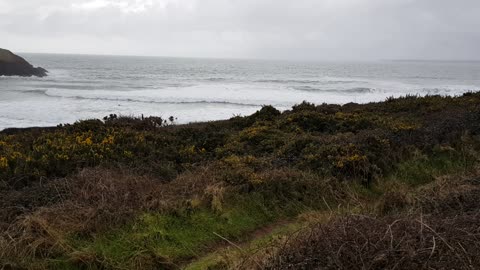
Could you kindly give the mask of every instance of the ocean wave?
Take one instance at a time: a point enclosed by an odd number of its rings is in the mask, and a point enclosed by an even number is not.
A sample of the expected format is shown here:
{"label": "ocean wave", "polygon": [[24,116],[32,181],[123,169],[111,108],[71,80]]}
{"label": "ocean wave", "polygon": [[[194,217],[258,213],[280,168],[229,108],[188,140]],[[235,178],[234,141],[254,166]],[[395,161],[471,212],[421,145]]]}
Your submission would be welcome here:
{"label": "ocean wave", "polygon": [[301,91],[314,92],[319,92],[345,94],[362,94],[380,92],[377,89],[364,87],[359,87],[344,89],[328,89],[320,88],[309,86],[295,86],[290,88]]}
{"label": "ocean wave", "polygon": [[298,79],[300,80],[290,79],[285,80],[279,79],[268,79],[264,80],[256,80],[253,82],[262,83],[266,83],[287,84],[342,84],[357,83],[361,83],[361,81],[349,80],[343,80],[339,79],[337,80],[333,79],[321,80],[304,80]]}
{"label": "ocean wave", "polygon": [[75,84],[71,83],[67,84],[63,83],[53,83],[49,84],[44,84],[40,85],[44,88],[51,89],[56,89],[75,90],[95,90],[98,86],[94,84],[89,85],[85,84]]}
{"label": "ocean wave", "polygon": [[43,89],[34,89],[32,90],[15,91],[10,91],[13,92],[18,92],[30,94],[39,94],[46,95],[46,92],[49,90]]}
{"label": "ocean wave", "polygon": [[428,95],[445,95],[450,94],[453,92],[458,92],[458,90],[449,88],[425,88],[421,89],[421,92]]}
{"label": "ocean wave", "polygon": [[217,77],[213,77],[212,78],[208,78],[204,79],[207,81],[214,82],[220,82],[227,81],[227,78]]}
{"label": "ocean wave", "polygon": [[425,79],[436,80],[452,80],[456,79],[452,77],[436,76],[422,76],[419,75],[415,76],[405,76],[400,78],[409,79],[419,79],[423,80]]}
{"label": "ocean wave", "polygon": [[262,106],[259,104],[248,103],[220,100],[191,99],[189,99],[167,98],[157,99],[152,99],[152,97],[135,97],[131,96],[119,97],[93,96],[67,95],[69,94],[56,94],[49,90],[32,90],[32,92],[42,94],[49,97],[56,98],[65,98],[79,100],[96,100],[100,101],[123,102],[141,103],[158,104],[203,104],[226,105],[238,106],[251,107],[257,107]]}

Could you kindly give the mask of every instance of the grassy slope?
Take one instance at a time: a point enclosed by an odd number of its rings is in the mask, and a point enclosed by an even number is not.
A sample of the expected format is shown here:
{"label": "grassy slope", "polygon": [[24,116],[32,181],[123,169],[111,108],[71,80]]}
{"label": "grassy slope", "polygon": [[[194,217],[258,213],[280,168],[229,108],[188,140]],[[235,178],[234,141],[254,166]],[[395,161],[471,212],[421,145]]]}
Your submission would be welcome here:
{"label": "grassy slope", "polygon": [[[352,195],[364,194],[359,198],[355,198],[351,205],[337,205],[333,208],[303,212],[293,219],[244,242],[233,243],[226,247],[222,247],[184,266],[188,270],[207,269],[360,269],[394,268],[399,269],[451,267],[457,269],[475,269],[479,266],[480,238],[479,225],[480,172],[477,168],[467,172],[459,168],[453,169],[447,176],[444,167],[437,169],[430,167],[428,171],[434,170],[436,175],[431,182],[413,186],[392,175],[387,181],[374,187],[375,191],[355,190]],[[391,240],[398,246],[394,248],[389,245]],[[422,243],[414,243],[419,237]],[[406,231],[409,226],[413,227],[412,231]],[[402,241],[408,244],[402,247]],[[469,252],[463,250],[466,245]],[[459,258],[455,258],[459,254],[463,255]],[[392,257],[386,258],[386,253]]]}
{"label": "grassy slope", "polygon": [[[271,249],[272,239],[299,238],[293,242],[302,243],[301,233],[291,233],[312,223],[334,223],[337,218],[354,214],[370,215],[380,218],[421,211],[415,202],[419,191],[446,175],[453,175],[451,182],[459,182],[475,170],[480,146],[480,94],[474,93],[455,98],[433,96],[424,98],[408,97],[364,105],[350,104],[344,106],[301,104],[283,114],[268,106],[250,117],[235,117],[231,120],[178,126],[170,125],[158,118],[137,119],[109,117],[104,122],[93,120],[46,130],[7,131],[0,135],[0,229],[0,265],[31,268],[88,269],[176,269],[188,266],[192,269],[217,268],[283,268],[278,263],[284,255],[290,259],[288,245],[283,249]],[[269,228],[273,224],[287,224],[265,233],[258,233],[260,228]],[[253,243],[240,246],[233,244],[253,240]],[[317,242],[303,245],[317,247]],[[305,250],[305,256],[311,256],[310,250]]]}

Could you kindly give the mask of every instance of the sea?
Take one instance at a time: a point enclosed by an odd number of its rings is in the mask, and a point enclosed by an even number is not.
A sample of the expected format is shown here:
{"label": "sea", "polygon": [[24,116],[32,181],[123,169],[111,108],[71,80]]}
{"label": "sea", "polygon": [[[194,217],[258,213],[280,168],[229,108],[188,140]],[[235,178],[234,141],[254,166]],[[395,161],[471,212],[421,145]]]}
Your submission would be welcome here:
{"label": "sea", "polygon": [[228,119],[234,116],[252,114],[264,105],[271,105],[281,110],[289,110],[293,105],[306,101],[317,104],[328,103],[340,104],[378,102],[390,97],[410,95],[459,95],[471,91],[480,91],[480,62],[436,61],[405,61],[335,62],[213,59],[150,57],[40,54],[19,54],[32,64],[49,70],[49,76],[44,78],[0,77],[0,130],[11,127],[53,126],[85,119],[100,118],[112,114],[127,116],[158,116],[166,118],[173,116],[179,124],[192,122]]}

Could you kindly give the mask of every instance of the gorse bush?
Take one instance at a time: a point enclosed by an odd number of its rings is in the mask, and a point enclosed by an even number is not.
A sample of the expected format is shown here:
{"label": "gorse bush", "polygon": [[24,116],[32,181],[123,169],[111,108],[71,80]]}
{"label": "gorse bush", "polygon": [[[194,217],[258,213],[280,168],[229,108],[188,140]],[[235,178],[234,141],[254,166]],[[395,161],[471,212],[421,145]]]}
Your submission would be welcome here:
{"label": "gorse bush", "polygon": [[[270,106],[264,106],[253,115],[222,121],[175,125],[175,118],[106,116],[103,120],[87,120],[54,128],[15,130],[4,130],[0,135],[0,268],[73,269],[177,269],[226,241],[244,240],[256,229],[315,211],[326,211],[333,216],[336,209],[350,213],[365,213],[369,211],[382,215],[398,212],[417,204],[426,209],[432,202],[422,203],[403,191],[427,185],[445,174],[472,171],[478,162],[480,150],[480,93],[471,93],[458,97],[427,96],[421,97],[409,96],[378,103],[337,105],[302,103],[283,113]],[[346,236],[332,226],[322,227],[318,239],[331,235],[330,243],[337,244],[337,239],[361,240],[352,233],[356,228],[348,223]],[[265,267],[276,268],[286,256],[295,264],[306,255],[290,256],[295,244],[285,252],[271,258]],[[338,222],[360,222],[364,230],[370,226],[383,229],[389,220],[347,219]],[[316,239],[302,251],[311,257],[322,244]],[[371,236],[380,244],[388,244],[378,233]],[[406,220],[402,226],[414,230],[418,226]],[[423,247],[412,241],[407,247],[416,250]],[[467,199],[469,209],[475,209],[475,199]],[[306,243],[302,236],[297,245]]]}
{"label": "gorse bush", "polygon": [[113,167],[130,167],[146,173],[170,170],[166,179],[172,179],[175,174],[209,162],[216,159],[224,159],[233,156],[248,156],[268,159],[271,166],[286,165],[308,170],[323,175],[328,175],[344,179],[361,179],[367,184],[380,175],[388,173],[399,161],[411,158],[419,151],[428,154],[437,146],[450,146],[454,152],[460,150],[461,137],[470,130],[470,140],[477,140],[479,109],[479,94],[472,93],[458,98],[433,96],[392,99],[385,103],[340,106],[328,105],[315,106],[309,103],[303,103],[286,112],[282,113],[270,106],[266,106],[252,116],[236,118],[226,121],[178,126],[170,126],[167,121],[157,117],[137,118],[119,117],[115,115],[108,116],[103,120],[88,120],[50,130],[36,130],[0,135],[0,178],[3,186],[24,186],[46,177],[64,177],[82,168],[103,165]]}

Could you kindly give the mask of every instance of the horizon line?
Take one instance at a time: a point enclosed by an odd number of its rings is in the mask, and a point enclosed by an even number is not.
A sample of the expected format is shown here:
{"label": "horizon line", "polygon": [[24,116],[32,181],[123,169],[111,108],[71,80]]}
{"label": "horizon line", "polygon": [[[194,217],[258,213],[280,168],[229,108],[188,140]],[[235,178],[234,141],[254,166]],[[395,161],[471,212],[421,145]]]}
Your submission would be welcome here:
{"label": "horizon line", "polygon": [[344,59],[340,58],[336,59],[311,59],[299,58],[295,59],[289,58],[265,58],[243,57],[223,57],[201,56],[177,56],[155,55],[120,54],[84,53],[69,53],[47,52],[24,52],[17,52],[17,54],[33,54],[56,55],[64,55],[87,56],[94,56],[117,57],[123,57],[168,58],[193,59],[228,60],[241,60],[250,61],[254,60],[261,61],[276,61],[299,62],[380,62],[450,62],[462,62],[466,63],[471,62],[471,63],[480,62],[480,59],[433,59],[429,58],[425,59],[419,58],[391,58],[363,59]]}

